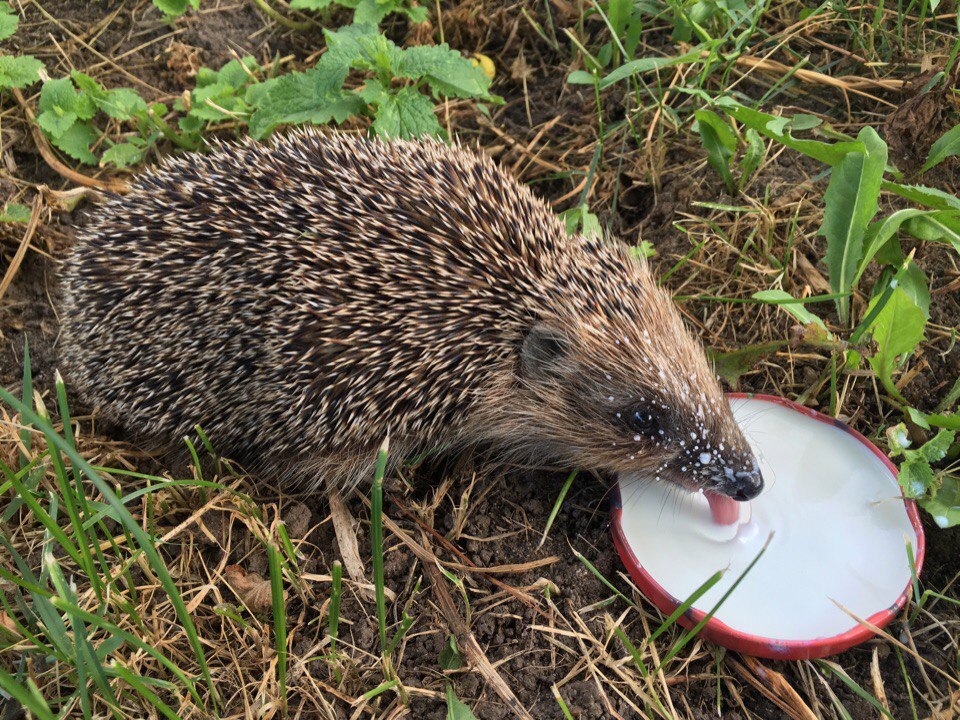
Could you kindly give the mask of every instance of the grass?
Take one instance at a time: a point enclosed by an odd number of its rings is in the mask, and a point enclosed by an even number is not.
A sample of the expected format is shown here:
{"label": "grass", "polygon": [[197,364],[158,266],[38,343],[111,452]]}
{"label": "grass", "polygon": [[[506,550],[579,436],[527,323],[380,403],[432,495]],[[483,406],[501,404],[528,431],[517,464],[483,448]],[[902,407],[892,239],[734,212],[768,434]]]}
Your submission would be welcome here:
{"label": "grass", "polygon": [[[38,58],[53,79],[69,77],[107,104],[130,97],[102,92],[133,86],[146,105],[131,104],[127,120],[102,110],[84,121],[99,133],[92,165],[75,162],[67,134],[39,135],[33,119],[52,107],[37,85],[1,95],[0,246],[5,264],[0,323],[6,347],[0,359],[0,429],[0,691],[36,717],[485,717],[505,711],[495,680],[512,689],[524,709],[548,717],[695,718],[719,713],[751,718],[951,718],[960,703],[960,607],[957,530],[928,532],[927,569],[914,580],[910,605],[886,636],[824,662],[758,663],[718,650],[676,622],[697,594],[668,618],[652,608],[620,569],[606,529],[604,481],[563,470],[550,480],[530,470],[468,465],[440,471],[404,465],[388,476],[380,464],[368,503],[351,499],[370,583],[343,576],[323,501],[272,487],[275,477],[249,477],[214,453],[218,439],[201,433],[185,471],[168,468],[69,402],[52,350],[59,311],[54,279],[75,221],[57,211],[81,201],[77,185],[122,183],[127,171],[102,158],[150,162],[206,137],[243,135],[251,85],[313,68],[324,40],[315,25],[340,15],[295,12],[283,3],[208,0],[169,23],[147,3],[107,16],[48,0],[11,2],[20,24],[2,52]],[[958,247],[918,224],[925,218],[943,223],[960,176],[949,133],[960,121],[953,75],[959,48],[955,8],[919,0],[890,3],[678,3],[454,2],[428,8],[430,28],[413,29],[401,8],[379,28],[400,47],[413,47],[419,31],[467,56],[477,51],[494,60],[497,103],[420,94],[439,105],[436,125],[491,154],[545,197],[573,228],[611,231],[650,256],[662,281],[738,388],[796,397],[850,423],[885,447],[885,430],[901,428],[915,453],[940,434],[938,415],[956,410],[960,386]],[[819,236],[827,212],[870,206],[871,184],[848,196],[827,195],[847,152],[870,126],[887,148],[874,216],[841,227],[875,257],[861,266],[823,261],[840,232]],[[930,299],[921,334],[906,352],[877,332],[878,320],[916,269],[921,270]],[[955,438],[943,454],[898,455],[929,480],[926,499],[958,477]],[[195,77],[174,59],[194,48],[217,73],[236,56],[253,55],[252,75]],[[381,110],[371,104],[346,121],[347,130],[365,130]],[[352,98],[373,75],[355,68],[341,89]],[[204,95],[228,112],[195,128],[181,120],[215,115]],[[871,246],[884,221],[897,245]],[[757,112],[794,120],[789,135]],[[443,654],[454,632],[457,661]]]}

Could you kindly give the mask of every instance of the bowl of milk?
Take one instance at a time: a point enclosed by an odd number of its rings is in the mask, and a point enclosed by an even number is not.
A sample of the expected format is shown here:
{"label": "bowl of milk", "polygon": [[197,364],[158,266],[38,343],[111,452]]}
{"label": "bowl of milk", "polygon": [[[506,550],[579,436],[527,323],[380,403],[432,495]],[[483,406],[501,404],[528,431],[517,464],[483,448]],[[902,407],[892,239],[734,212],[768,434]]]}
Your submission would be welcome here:
{"label": "bowl of milk", "polygon": [[705,495],[638,475],[620,476],[612,503],[611,522],[615,546],[633,581],[662,612],[670,614],[719,570],[723,577],[693,603],[678,621],[687,628],[696,626],[740,579],[738,584],[701,629],[701,635],[722,646],[750,655],[775,659],[811,659],[838,653],[875,636],[864,622],[880,629],[893,619],[907,600],[913,576],[921,571],[924,554],[924,536],[915,504],[904,498],[897,480],[897,469],[884,454],[859,433],[835,419],[779,397],[735,393],[728,396],[734,416],[758,458],[766,489],[754,500],[739,505],[734,522],[717,522]]}

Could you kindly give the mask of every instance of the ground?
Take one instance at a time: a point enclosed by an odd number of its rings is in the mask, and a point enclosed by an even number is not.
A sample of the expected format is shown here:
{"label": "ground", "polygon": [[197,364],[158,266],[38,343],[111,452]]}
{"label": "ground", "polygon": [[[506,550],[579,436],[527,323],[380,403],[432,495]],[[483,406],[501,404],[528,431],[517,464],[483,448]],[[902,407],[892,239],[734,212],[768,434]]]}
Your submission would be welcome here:
{"label": "ground", "polygon": [[[284,523],[298,562],[286,585],[287,711],[293,717],[448,718],[447,684],[480,720],[515,716],[489,680],[498,674],[532,718],[564,718],[560,695],[573,718],[876,718],[956,718],[959,712],[960,528],[941,530],[925,519],[928,546],[921,587],[943,596],[888,627],[888,634],[823,663],[751,661],[695,638],[658,671],[643,676],[618,632],[625,633],[651,670],[682,633],[676,626],[647,646],[643,641],[664,619],[632,586],[613,549],[608,520],[610,478],[582,476],[575,481],[543,545],[539,541],[566,475],[565,469],[501,467],[492,458],[464,457],[405,467],[387,481],[384,514],[404,532],[386,526],[384,558],[389,634],[406,614],[414,621],[391,658],[404,693],[393,687],[365,699],[385,678],[374,602],[367,588],[345,581],[336,664],[329,661],[330,572],[338,553],[325,498],[281,491],[267,478],[210,467],[223,487],[171,486],[131,501],[130,511],[152,531],[195,623],[219,697],[221,718],[282,715],[270,598],[262,593],[271,565],[262,541]],[[497,67],[493,91],[505,99],[485,113],[460,100],[438,110],[442,121],[464,144],[490,154],[562,211],[586,202],[605,228],[632,244],[651,243],[655,266],[705,344],[719,352],[793,337],[795,320],[775,307],[726,302],[778,284],[796,296],[829,293],[819,227],[823,216],[824,166],[774,144],[740,195],[730,196],[690,127],[691,65],[664,68],[627,129],[609,137],[592,171],[601,123],[622,122],[625,96],[586,87],[565,82],[582,64],[563,29],[587,47],[599,47],[607,29],[596,17],[583,21],[584,3],[453,0],[430,8],[426,27],[388,19],[388,34],[399,43],[444,40],[465,53],[484,53]],[[937,18],[918,23],[919,6],[905,12],[900,44],[874,63],[896,32],[885,6],[836,7],[805,28],[803,3],[783,2],[767,7],[742,55],[759,63],[730,62],[701,82],[704,91],[734,88],[776,114],[810,113],[851,135],[867,124],[882,130],[898,168],[917,169],[933,141],[958,122],[950,92],[927,92],[927,79],[947,62],[957,14],[944,3]],[[265,16],[253,1],[203,0],[198,11],[167,22],[151,3],[98,0],[12,0],[24,16],[14,49],[43,59],[51,75],[81,68],[109,87],[134,86],[145,98],[169,103],[192,87],[197,66],[218,67],[239,54],[303,68],[324,45],[319,29],[293,32]],[[45,193],[38,228],[0,303],[0,385],[13,391],[21,385],[25,339],[29,339],[35,388],[46,407],[55,407],[60,264],[92,201],[63,210]],[[931,411],[960,375],[958,257],[947,245],[915,242],[916,260],[931,280],[933,301],[927,336],[899,387],[909,405]],[[737,381],[738,389],[780,394],[829,412],[824,373],[830,352],[793,342],[763,356]],[[128,629],[164,651],[191,676],[200,672],[172,605],[145,561],[134,556],[119,572],[130,573]],[[4,94],[0,198],[30,204],[42,185],[56,192],[73,188],[41,158],[19,101]],[[148,456],[117,428],[104,427],[79,401],[72,403],[78,446],[91,465],[170,477],[188,477]],[[869,371],[841,375],[834,413],[885,447],[882,430],[903,420]],[[72,691],[71,679],[38,654],[21,661],[22,639],[6,638],[0,656],[6,671],[29,675],[48,700]],[[40,567],[44,527],[23,507],[2,519],[2,533],[35,570]],[[650,22],[641,35],[639,56],[673,56],[684,50],[664,22]],[[155,689],[183,718],[214,713],[209,692],[200,684],[205,710],[171,681]],[[363,559],[370,551],[370,512],[365,490],[349,500]],[[952,193],[960,186],[960,165],[954,157],[923,177],[923,183]],[[142,676],[175,679],[152,656],[124,649],[121,659]],[[18,416],[5,407],[2,456],[11,467],[17,462]],[[1,226],[3,267],[8,268],[23,236],[24,225]],[[459,635],[464,667],[444,672],[439,659],[451,633]],[[463,645],[468,628],[489,664],[484,669]],[[119,699],[125,716],[150,715],[126,692]],[[835,329],[841,327],[832,302],[811,306]],[[115,475],[122,495],[145,481]],[[75,577],[81,601],[91,601],[89,582]],[[13,558],[0,550],[0,566],[17,573]],[[80,167],[84,173],[119,176],[119,172]],[[0,506],[7,506],[14,494],[7,482]],[[441,563],[461,584],[442,579]],[[69,558],[60,556],[65,572],[76,572]],[[810,74],[787,72],[801,61]],[[123,546],[121,527],[107,525]],[[884,194],[881,207],[901,207]],[[617,590],[602,583],[581,556]],[[12,702],[2,717],[18,716]]]}

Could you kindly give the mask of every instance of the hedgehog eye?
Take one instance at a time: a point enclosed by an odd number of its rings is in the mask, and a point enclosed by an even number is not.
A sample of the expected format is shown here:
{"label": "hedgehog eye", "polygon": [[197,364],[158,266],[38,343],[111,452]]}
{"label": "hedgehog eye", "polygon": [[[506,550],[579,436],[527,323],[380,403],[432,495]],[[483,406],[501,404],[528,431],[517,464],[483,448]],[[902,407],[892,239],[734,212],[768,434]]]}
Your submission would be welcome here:
{"label": "hedgehog eye", "polygon": [[664,436],[664,431],[661,425],[659,418],[645,407],[637,406],[626,411],[623,416],[627,426],[631,431],[652,440],[656,440]]}

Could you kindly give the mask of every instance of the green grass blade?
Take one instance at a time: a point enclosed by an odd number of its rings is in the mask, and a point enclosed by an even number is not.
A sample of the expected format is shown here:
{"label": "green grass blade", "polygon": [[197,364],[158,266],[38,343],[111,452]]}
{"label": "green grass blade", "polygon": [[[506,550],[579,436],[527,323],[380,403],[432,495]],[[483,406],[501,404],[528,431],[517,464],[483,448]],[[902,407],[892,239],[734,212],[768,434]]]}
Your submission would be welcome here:
{"label": "green grass blade", "polygon": [[388,440],[385,440],[379,451],[375,468],[375,473],[371,495],[371,535],[373,570],[381,650],[385,656],[387,647],[386,630],[385,586],[383,560],[383,536],[382,507],[383,493],[382,486],[386,468],[388,448]]}
{"label": "green grass blade", "polygon": [[[157,575],[165,592],[169,598],[184,629],[214,703],[218,704],[216,688],[213,683],[206,657],[195,627],[181,596],[151,538],[139,525],[108,484],[66,440],[58,435],[51,426],[31,409],[12,395],[5,388],[0,388],[0,400],[21,414],[22,418],[31,423],[43,432],[50,444],[58,448],[84,473],[114,510],[123,525],[137,541],[137,545],[146,556],[150,566]],[[202,705],[199,695],[194,698]]]}
{"label": "green grass blade", "polygon": [[286,674],[287,666],[286,631],[286,615],[283,586],[282,567],[282,559],[279,552],[272,543],[267,543],[268,554],[275,642],[275,647],[278,657],[277,672],[283,706],[286,707],[287,699]]}

